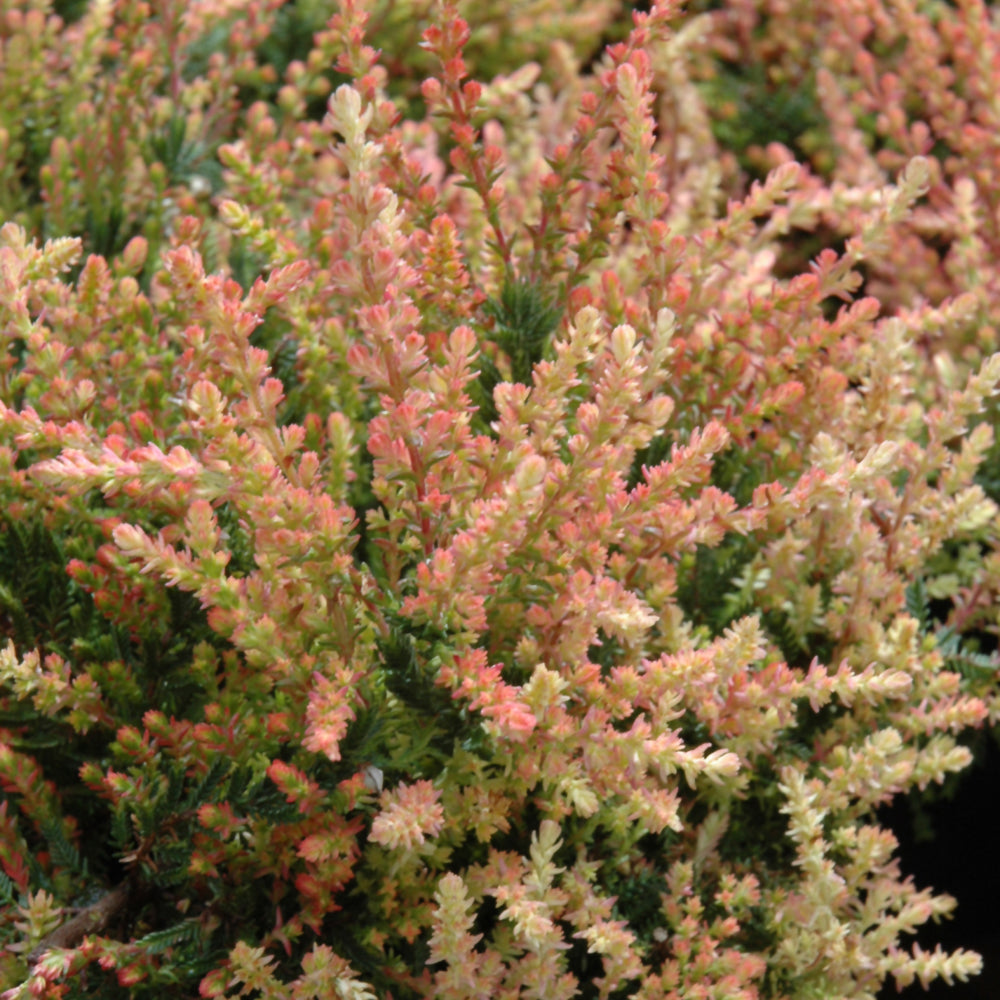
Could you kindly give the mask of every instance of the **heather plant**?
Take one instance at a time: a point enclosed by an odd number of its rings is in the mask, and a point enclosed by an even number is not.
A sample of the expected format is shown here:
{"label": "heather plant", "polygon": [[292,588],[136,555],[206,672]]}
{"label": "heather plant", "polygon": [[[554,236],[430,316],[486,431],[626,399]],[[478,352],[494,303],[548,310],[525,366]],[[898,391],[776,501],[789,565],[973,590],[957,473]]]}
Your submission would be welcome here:
{"label": "heather plant", "polygon": [[[894,33],[888,6],[835,3],[818,23],[791,5],[723,4],[705,13],[659,2],[622,29],[615,4],[92,3],[67,27],[39,0],[2,6],[3,225],[0,229],[0,487],[6,516],[0,526],[0,933],[4,997],[381,997],[873,998],[885,983],[963,979],[981,970],[978,954],[921,950],[911,935],[956,904],[907,878],[875,810],[895,796],[941,782],[970,763],[964,735],[1000,717],[995,659],[998,588],[996,266],[988,96],[996,91],[995,28],[978,5],[905,10],[911,34]],[[809,78],[777,145],[720,99],[741,51],[751,80],[773,65],[777,90]],[[904,36],[923,46],[919,72],[902,51]]]}

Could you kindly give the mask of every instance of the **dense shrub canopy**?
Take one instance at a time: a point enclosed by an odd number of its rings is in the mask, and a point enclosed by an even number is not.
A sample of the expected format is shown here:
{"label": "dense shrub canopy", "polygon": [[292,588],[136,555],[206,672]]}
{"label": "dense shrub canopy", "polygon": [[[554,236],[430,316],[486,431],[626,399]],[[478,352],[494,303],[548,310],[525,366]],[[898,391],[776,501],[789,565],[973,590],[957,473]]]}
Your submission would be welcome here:
{"label": "dense shrub canopy", "polygon": [[631,14],[619,2],[141,0],[0,1],[0,590],[0,979],[4,1000],[51,997],[471,998],[873,998],[884,983],[963,979],[981,969],[978,954],[921,950],[912,933],[956,904],[907,878],[874,811],[897,795],[941,782],[970,763],[962,735],[997,721],[1000,455],[995,439],[1000,307],[1000,28],[982,1],[664,2]]}

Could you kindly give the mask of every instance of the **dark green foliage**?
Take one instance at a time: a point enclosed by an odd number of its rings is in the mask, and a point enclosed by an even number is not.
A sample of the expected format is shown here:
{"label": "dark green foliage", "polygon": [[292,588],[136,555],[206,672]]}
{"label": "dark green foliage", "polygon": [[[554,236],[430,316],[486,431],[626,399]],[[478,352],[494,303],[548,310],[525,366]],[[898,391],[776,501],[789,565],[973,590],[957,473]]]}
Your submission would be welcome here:
{"label": "dark green foliage", "polygon": [[224,796],[220,796],[218,801],[227,801],[238,814],[263,819],[270,823],[277,824],[293,822],[299,814],[297,805],[289,802],[284,794],[270,781],[250,765],[242,765],[233,770],[228,788]]}
{"label": "dark green foliage", "polygon": [[749,612],[752,606],[749,596],[738,589],[734,589],[734,582],[749,565],[754,555],[749,540],[736,536],[730,536],[716,548],[698,545],[694,553],[684,556],[679,566],[677,599],[687,618],[698,626],[706,627],[712,636],[720,635],[735,619]]}
{"label": "dark green foliage", "polygon": [[644,480],[643,468],[651,469],[668,460],[670,456],[671,442],[667,434],[657,434],[647,446],[636,453],[627,482],[627,488],[631,490]]}
{"label": "dark green foliage", "polygon": [[[959,673],[968,681],[991,682],[1000,671],[1000,654],[996,651],[996,640],[987,634],[970,634],[960,633],[953,627],[942,623],[935,615],[934,602],[929,598],[925,581],[915,580],[906,590],[906,609],[921,625],[923,632],[933,634],[937,648],[945,660],[945,669]],[[981,652],[980,645],[984,640],[994,647],[992,653]],[[944,602],[949,608],[951,602]]]}
{"label": "dark green foliage", "polygon": [[[750,872],[759,873],[791,870],[795,854],[794,847],[787,835],[787,818],[779,811],[786,801],[778,789],[779,782],[778,775],[765,764],[761,763],[756,765],[749,787],[740,799],[731,801],[729,828],[720,843],[720,857]],[[801,756],[808,757],[812,753],[801,736],[797,739],[789,739],[789,743],[799,746]]]}
{"label": "dark green foliage", "polygon": [[59,16],[66,25],[70,25],[81,19],[86,12],[88,5],[87,0],[54,0],[52,7],[54,13]]}
{"label": "dark green foliage", "polygon": [[745,170],[754,175],[760,172],[747,152],[753,147],[763,148],[774,141],[783,144],[805,161],[817,146],[828,147],[828,143],[818,142],[826,123],[817,98],[815,80],[812,74],[793,81],[777,82],[766,66],[759,63],[723,63],[714,77],[703,85],[708,105],[716,109],[725,108],[727,113],[713,115],[712,128],[716,139],[721,146],[734,152]]}
{"label": "dark green foliage", "polygon": [[208,69],[210,59],[213,54],[224,51],[232,25],[230,20],[221,20],[194,39],[184,52],[182,75],[185,82],[189,83],[205,76]]}
{"label": "dark green foliage", "polygon": [[[274,102],[279,85],[284,82],[288,67],[293,61],[305,63],[313,46],[314,35],[324,29],[331,14],[329,5],[313,0],[292,0],[278,8],[273,16],[273,26],[271,32],[257,50],[258,64],[274,68],[276,83],[268,88],[261,88],[255,98]],[[308,102],[306,118],[316,121],[322,120],[327,110],[327,100],[322,97],[315,97]],[[339,73],[331,66],[322,73],[329,83],[331,92],[344,83],[350,82],[349,77]],[[243,100],[244,107],[253,101]]]}
{"label": "dark green foliage", "polygon": [[80,622],[78,606],[73,605],[70,582],[64,573],[59,572],[67,561],[54,535],[39,521],[28,524],[3,515],[0,521],[0,609],[5,633],[20,649],[52,648],[69,641]]}
{"label": "dark green foliage", "polygon": [[[749,456],[747,448],[740,445],[732,445],[714,457],[712,468],[711,485],[730,494],[739,506],[748,506],[752,501],[754,492],[759,486],[768,481],[766,474],[766,467],[760,455]],[[663,441],[661,437],[653,441]]]}
{"label": "dark green foliage", "polygon": [[232,243],[228,261],[231,271],[231,276],[247,293],[258,277],[263,274],[266,268],[266,260],[263,255],[254,250],[249,241],[239,237],[235,237]]}
{"label": "dark green foliage", "polygon": [[[568,957],[569,967],[580,982],[576,996],[583,1000],[599,1000],[603,993],[594,983],[604,972],[604,962],[601,957],[591,952],[585,940],[574,937],[574,930],[570,925],[562,924],[566,939],[571,942]],[[630,983],[630,987],[622,987],[610,994],[611,1000],[622,1000],[634,994],[634,984]]]}
{"label": "dark green foliage", "polygon": [[23,139],[23,150],[19,164],[19,179],[22,190],[23,205],[35,207],[41,200],[41,169],[48,163],[52,140],[58,133],[59,123],[57,114],[52,107],[40,102],[33,107],[26,108],[21,124]]}
{"label": "dark green foliage", "polygon": [[[448,691],[435,683],[435,677],[440,665],[440,651],[449,649],[447,637],[428,626],[416,628],[409,621],[392,621],[390,635],[379,643],[382,665],[380,676],[385,689],[373,718],[368,724],[367,752],[375,751],[378,756],[358,757],[377,764],[381,761],[393,761],[393,768],[402,774],[433,778],[452,754],[457,743],[464,741],[468,750],[483,749],[486,739],[481,727],[474,725],[468,712],[452,699]],[[348,733],[348,747],[354,738],[353,725]],[[387,779],[395,776],[389,771]]]}
{"label": "dark green foliage", "polygon": [[[218,272],[226,269],[229,263],[226,255],[223,230],[220,225],[209,225],[202,230],[201,237],[200,251],[205,269],[209,273]],[[228,232],[224,235],[228,238]]]}
{"label": "dark green foliage", "polygon": [[0,905],[8,906],[17,900],[19,894],[15,884],[4,872],[0,871]]}
{"label": "dark green foliage", "polygon": [[173,925],[151,932],[136,940],[135,944],[142,947],[150,954],[160,954],[170,949],[190,944],[196,941],[200,932],[199,922],[195,920],[185,920]]}
{"label": "dark green foliage", "polygon": [[111,833],[111,842],[117,855],[124,855],[132,843],[132,829],[129,820],[129,815],[126,810],[117,810],[113,813],[110,827]]}
{"label": "dark green foliage", "polygon": [[[106,700],[123,720],[137,725],[152,703],[169,716],[183,717],[198,711],[206,696],[189,668],[194,646],[205,640],[219,645],[196,598],[175,588],[166,589],[167,614],[160,620],[152,615],[139,635],[105,620],[89,595],[65,571],[71,554],[87,543],[86,531],[58,535],[39,518],[16,519],[6,516],[0,519],[0,618],[4,640],[13,638],[18,655],[37,649],[41,655],[59,654],[77,674],[85,667],[98,682]],[[135,848],[136,827],[151,837],[177,813],[193,809],[212,794],[232,765],[226,760],[217,760],[201,783],[191,788],[180,765],[168,772],[162,793],[149,809],[109,811],[107,802],[80,786],[78,770],[82,760],[108,766],[112,733],[97,725],[84,734],[74,732],[62,716],[49,717],[36,710],[30,699],[6,698],[0,706],[0,723],[8,732],[11,745],[36,760],[46,778],[63,790],[64,808],[75,816],[82,830],[111,828],[111,838],[83,837],[78,845],[67,841],[58,821],[44,823],[37,850],[46,852],[58,866],[83,878],[89,870],[104,878],[120,864],[114,857]],[[160,860],[164,880],[183,878],[184,858],[164,855]],[[38,884],[48,884],[43,869],[35,867]]]}
{"label": "dark green foliage", "polygon": [[975,649],[977,640],[958,633],[951,627],[945,625],[935,633],[938,649],[944,657],[947,669],[956,671],[969,680],[983,680],[991,682],[1000,671],[1000,656],[995,649],[988,654]]}
{"label": "dark green foliage", "polygon": [[312,47],[314,34],[323,28],[329,12],[324,10],[323,5],[310,0],[292,0],[277,11],[270,34],[257,50],[261,64],[273,66],[277,79],[283,77],[291,61],[305,61]]}
{"label": "dark green foliage", "polygon": [[493,322],[491,338],[506,354],[510,363],[512,381],[526,385],[530,380],[534,365],[544,357],[548,346],[561,318],[561,312],[545,292],[528,279],[508,276],[502,287],[499,299],[488,299],[482,309]]}
{"label": "dark green foliage", "polygon": [[57,652],[67,657],[75,637],[93,635],[96,625],[92,600],[64,573],[69,557],[64,553],[62,541],[39,519],[29,521],[16,520],[3,513],[0,517],[0,621],[5,637],[13,639],[19,650],[39,649],[41,653]]}
{"label": "dark green foliage", "polygon": [[986,412],[982,420],[991,423],[996,430],[993,443],[976,473],[975,481],[995,503],[1000,504],[1000,403],[995,399],[991,399],[986,406]]}
{"label": "dark green foliage", "polygon": [[[616,919],[625,919],[641,941],[647,944],[652,941],[652,932],[663,924],[660,895],[666,891],[665,874],[663,870],[650,864],[635,864],[625,872],[615,869],[606,870],[602,881],[607,892],[616,899],[614,913]],[[643,856],[650,859],[670,857],[669,841],[677,839],[675,834],[647,835],[639,845]]]}
{"label": "dark green foliage", "polygon": [[165,166],[169,185],[188,184],[196,175],[211,182],[213,193],[222,187],[222,173],[221,166],[215,157],[215,147],[201,138],[188,136],[188,117],[175,111],[159,131],[151,136],[149,141],[151,158]]}
{"label": "dark green foliage", "polygon": [[[354,546],[353,555],[356,565],[365,566],[381,581],[385,581],[383,553],[370,534],[369,513],[377,510],[384,515],[380,502],[375,496],[372,486],[374,474],[374,458],[366,447],[357,450],[353,458],[354,480],[348,484],[347,502],[355,512],[358,543]],[[374,399],[368,398],[363,401],[357,420],[367,425],[377,412]]]}
{"label": "dark green foliage", "polygon": [[41,831],[47,844],[49,852],[55,865],[73,872],[85,873],[86,865],[77,846],[68,841],[61,823],[49,820],[41,822]]}
{"label": "dark green foliage", "polygon": [[834,653],[834,644],[829,634],[818,632],[802,635],[795,629],[788,614],[782,611],[768,610],[761,615],[761,621],[768,636],[777,646],[785,662],[791,666],[807,668],[814,658],[823,663],[829,663]]}
{"label": "dark green foliage", "polygon": [[[329,917],[324,921],[323,938],[337,941],[337,951],[357,972],[362,980],[371,986],[376,996],[404,1000],[421,1000],[421,995],[387,974],[387,958],[394,959],[399,962],[400,956],[396,950],[400,943],[405,947],[405,942],[395,938],[394,945],[377,950],[365,946],[359,939],[359,926],[351,917],[351,910],[346,909]],[[406,948],[407,953],[402,962],[410,968],[420,968],[426,965],[429,950],[425,942],[418,942],[413,946]],[[356,891],[350,895],[356,900],[360,894]],[[423,955],[422,960],[414,954],[419,950]]]}
{"label": "dark green foliage", "polygon": [[[820,632],[799,634],[786,612],[761,607],[758,595],[764,580],[754,569],[754,561],[759,552],[759,545],[753,536],[730,534],[716,547],[701,546],[681,560],[678,575],[678,602],[689,620],[706,629],[711,636],[718,636],[735,621],[748,615],[758,615],[766,635],[779,649],[784,660],[792,666],[806,666],[814,657],[825,663],[834,650],[830,637]],[[731,446],[715,457],[710,484],[727,493],[742,507],[751,505],[754,491],[766,480],[761,460],[748,461],[745,449]],[[641,477],[641,465],[649,466],[669,459],[665,448],[654,441],[632,467],[636,483]],[[829,598],[826,575],[815,580]]]}
{"label": "dark green foliage", "polygon": [[[486,341],[498,348],[501,357],[492,357],[489,351],[481,351],[479,380],[472,385],[472,395],[479,408],[478,420],[487,427],[497,416],[493,400],[493,389],[507,378],[514,383],[531,384],[533,366],[544,358],[562,317],[561,311],[546,292],[528,279],[507,274],[498,298],[487,300],[482,309],[490,325]],[[501,372],[501,365],[507,365],[508,372]]]}
{"label": "dark green foliage", "polygon": [[205,696],[199,682],[189,671],[194,647],[206,641],[218,649],[227,645],[208,626],[205,612],[196,596],[174,588],[165,588],[169,610],[166,620],[152,624],[151,633],[142,637],[141,651],[133,649],[136,673],[145,680],[147,698],[168,716],[189,717],[195,716],[203,705]]}
{"label": "dark green foliage", "polygon": [[[178,922],[176,904],[182,897],[191,902],[190,868],[193,836],[199,828],[198,808],[207,803],[227,802],[239,815],[282,823],[293,823],[300,817],[296,806],[259,772],[247,765],[237,765],[220,754],[214,758],[205,774],[194,779],[187,774],[184,763],[160,755],[154,765],[145,769],[144,781],[155,789],[151,795],[127,796],[114,807],[108,828],[119,863],[119,878],[127,877],[131,888],[124,917],[131,926],[132,943],[150,955],[165,956],[170,960],[154,972],[144,988],[169,982],[181,984],[187,991],[221,959],[236,940],[232,929],[245,926],[246,915],[271,913],[267,900],[270,884],[265,880],[245,880],[237,886],[225,878],[226,895],[194,896],[200,908]],[[210,936],[198,916],[206,905],[223,921],[217,931]],[[254,929],[261,934],[268,929],[260,925]],[[153,992],[133,995],[157,995]]]}
{"label": "dark green foliage", "polygon": [[602,673],[606,674],[614,667],[620,663],[625,648],[617,639],[608,636],[599,628],[598,633],[598,642],[588,649],[588,659],[602,667]]}
{"label": "dark green foliage", "polygon": [[[697,625],[707,627],[712,635],[720,635],[734,620],[755,611],[754,580],[746,572],[758,551],[757,543],[750,537],[730,534],[718,547],[701,546],[681,560],[678,575],[678,602],[690,620]],[[742,507],[752,502],[753,492],[764,480],[760,462],[748,462],[745,449],[733,445],[715,457],[710,480],[711,485],[729,494]],[[643,480],[642,468],[652,468],[670,459],[670,445],[665,436],[657,436],[634,460],[628,483],[631,490]]]}
{"label": "dark green foliage", "polygon": [[[110,260],[120,254],[131,239],[140,233],[140,227],[133,223],[129,224],[118,193],[91,199],[86,211],[82,234],[86,250]],[[79,264],[76,269],[70,272],[70,279],[74,281],[80,270]]]}
{"label": "dark green foliage", "polygon": [[930,601],[925,582],[921,580],[916,580],[906,589],[906,611],[920,623],[921,627],[925,630],[932,626],[934,620]]}
{"label": "dark green foliage", "polygon": [[245,576],[251,573],[256,567],[254,556],[254,544],[251,532],[240,523],[239,516],[234,506],[227,501],[219,505],[214,511],[219,525],[226,536],[226,547],[232,557],[226,571],[232,576]]}
{"label": "dark green foliage", "polygon": [[85,992],[74,994],[89,1000],[156,1000],[181,990],[180,995],[196,996],[198,980],[219,963],[225,957],[225,951],[211,947],[211,940],[197,920],[187,920],[152,931],[132,941],[148,955],[154,955],[164,960],[150,969],[147,978],[127,988],[118,986],[113,976],[89,976],[80,985]]}
{"label": "dark green foliage", "polygon": [[[308,411],[308,405],[303,398],[303,392],[297,369],[298,342],[291,333],[291,326],[274,311],[267,313],[260,325],[255,329],[250,339],[251,345],[268,351],[272,376],[279,379],[284,387],[285,397],[279,415],[279,427],[302,422]],[[246,289],[256,280],[256,276],[243,275],[248,279],[245,284],[241,279],[241,285]]]}
{"label": "dark green foliage", "polygon": [[233,768],[232,762],[220,754],[211,763],[207,771],[193,788],[189,790],[184,805],[185,809],[194,809],[199,805],[208,801],[215,801],[219,798],[213,794],[222,784]]}

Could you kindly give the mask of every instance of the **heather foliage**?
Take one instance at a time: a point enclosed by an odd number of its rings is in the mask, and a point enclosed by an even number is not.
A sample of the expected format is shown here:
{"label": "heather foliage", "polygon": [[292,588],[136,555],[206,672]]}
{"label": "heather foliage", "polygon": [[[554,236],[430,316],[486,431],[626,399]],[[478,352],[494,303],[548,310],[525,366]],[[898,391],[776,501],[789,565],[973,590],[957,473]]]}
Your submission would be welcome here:
{"label": "heather foliage", "polygon": [[961,979],[980,970],[979,955],[921,951],[911,934],[956,903],[908,880],[874,811],[896,795],[940,782],[970,762],[962,733],[1000,720],[996,670],[1000,457],[993,436],[1000,371],[998,31],[982,3],[773,3],[659,4],[627,21],[613,0],[571,3],[92,0],[64,22],[44,0],[0,2],[0,486],[5,514],[0,529],[0,932],[3,997],[371,997],[873,998],[883,983]]}

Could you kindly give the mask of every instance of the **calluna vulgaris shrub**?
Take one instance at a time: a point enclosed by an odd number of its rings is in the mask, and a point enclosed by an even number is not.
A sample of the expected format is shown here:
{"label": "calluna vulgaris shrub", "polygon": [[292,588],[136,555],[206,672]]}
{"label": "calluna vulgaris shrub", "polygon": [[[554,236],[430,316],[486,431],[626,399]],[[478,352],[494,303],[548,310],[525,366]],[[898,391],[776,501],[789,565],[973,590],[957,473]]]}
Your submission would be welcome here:
{"label": "calluna vulgaris shrub", "polygon": [[905,876],[876,808],[967,766],[967,735],[1000,719],[995,657],[1000,583],[1000,452],[994,444],[1000,305],[1000,23],[982,0],[726,0],[631,14],[615,1],[95,0],[54,10],[48,0],[0,1],[0,491],[0,867],[3,997],[469,998],[872,998],[884,983],[962,979],[981,970],[977,954],[921,950],[911,935],[956,905]]}

